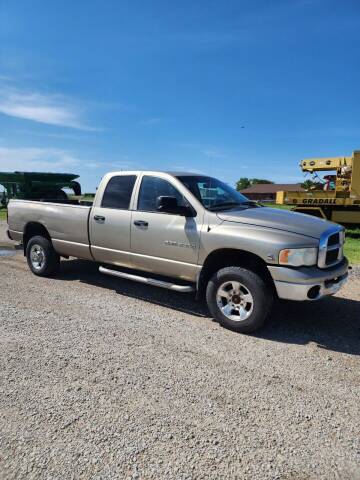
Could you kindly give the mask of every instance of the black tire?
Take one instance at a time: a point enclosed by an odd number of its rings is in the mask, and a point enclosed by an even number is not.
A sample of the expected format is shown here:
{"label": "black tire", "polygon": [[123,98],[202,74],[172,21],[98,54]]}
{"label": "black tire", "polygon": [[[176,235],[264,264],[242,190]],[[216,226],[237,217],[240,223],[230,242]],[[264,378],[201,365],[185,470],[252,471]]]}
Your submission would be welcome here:
{"label": "black tire", "polygon": [[[31,271],[38,276],[47,277],[52,275],[56,273],[59,267],[60,263],[60,256],[56,252],[53,247],[51,243],[47,238],[40,236],[34,236],[29,240],[27,244],[26,251],[27,262]],[[39,262],[36,262],[31,256],[37,253]],[[36,246],[38,248],[36,251]]]}
{"label": "black tire", "polygon": [[[252,271],[239,267],[225,267],[215,273],[209,281],[207,286],[206,295],[207,304],[211,314],[222,326],[228,329],[242,333],[250,333],[260,328],[263,324],[271,308],[274,296],[271,289],[261,277]],[[239,315],[239,320],[233,320],[224,314],[218,304],[217,297],[218,292],[221,286],[226,286],[220,292],[226,291],[231,298],[230,300],[220,297],[219,301],[223,308],[230,304],[227,308],[231,309],[233,304],[240,305],[240,301],[242,314],[247,315],[246,319],[240,320],[240,311],[235,308],[228,314],[234,318]],[[240,291],[241,294],[240,299],[235,290],[232,290],[230,282],[237,282],[241,284]],[[248,304],[246,300],[251,297]],[[228,285],[231,290],[226,290]],[[247,296],[250,292],[250,297]]]}

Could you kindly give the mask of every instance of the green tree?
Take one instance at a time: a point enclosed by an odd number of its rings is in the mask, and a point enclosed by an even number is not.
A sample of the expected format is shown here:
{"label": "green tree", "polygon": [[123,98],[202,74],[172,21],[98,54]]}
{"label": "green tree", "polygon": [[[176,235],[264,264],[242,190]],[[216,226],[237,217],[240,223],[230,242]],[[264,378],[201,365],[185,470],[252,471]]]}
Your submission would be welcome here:
{"label": "green tree", "polygon": [[251,186],[251,184],[250,180],[246,177],[241,177],[236,183],[236,190],[238,191],[242,190]]}
{"label": "green tree", "polygon": [[260,184],[272,184],[275,183],[269,180],[254,178],[250,179],[246,177],[242,177],[236,183],[236,189],[239,191],[247,188],[253,185]]}
{"label": "green tree", "polygon": [[275,183],[271,181],[266,179],[260,179],[254,178],[249,181],[251,181],[251,185],[262,184],[271,184]]}
{"label": "green tree", "polygon": [[309,179],[308,179],[302,183],[301,186],[303,188],[307,190],[311,188],[316,182],[313,181]]}

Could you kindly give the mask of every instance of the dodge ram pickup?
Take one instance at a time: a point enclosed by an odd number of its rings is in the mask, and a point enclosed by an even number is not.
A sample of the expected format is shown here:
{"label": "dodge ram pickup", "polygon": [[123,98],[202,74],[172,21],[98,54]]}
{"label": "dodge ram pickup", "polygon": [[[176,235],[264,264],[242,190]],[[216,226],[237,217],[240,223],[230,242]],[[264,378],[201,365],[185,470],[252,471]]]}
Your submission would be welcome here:
{"label": "dodge ram pickup", "polygon": [[244,333],[252,332],[262,325],[270,310],[274,298],[302,301],[313,301],[337,292],[347,279],[348,262],[343,254],[345,235],[342,226],[311,216],[257,205],[222,181],[205,175],[180,172],[129,171],[110,173],[103,177],[92,205],[77,204],[73,201],[45,200],[10,200],[8,207],[8,234],[11,239],[22,243],[29,267],[34,274],[40,276],[54,275],[59,267],[61,257],[75,257],[97,262],[101,273],[181,292],[196,291],[197,298],[205,297],[211,314],[222,326]]}

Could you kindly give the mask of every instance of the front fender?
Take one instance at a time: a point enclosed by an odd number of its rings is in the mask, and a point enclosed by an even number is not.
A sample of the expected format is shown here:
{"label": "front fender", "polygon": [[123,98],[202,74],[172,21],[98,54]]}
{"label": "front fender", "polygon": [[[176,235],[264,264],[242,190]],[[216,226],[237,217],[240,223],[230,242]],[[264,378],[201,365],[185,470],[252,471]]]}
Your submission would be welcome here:
{"label": "front fender", "polygon": [[260,226],[225,221],[220,224],[212,227],[202,232],[200,249],[199,254],[199,263],[203,265],[209,254],[218,249],[234,249],[249,252],[261,258],[265,263],[270,264],[277,265],[279,253],[283,248],[299,248],[318,247],[318,242],[316,239],[298,234],[287,232]]}

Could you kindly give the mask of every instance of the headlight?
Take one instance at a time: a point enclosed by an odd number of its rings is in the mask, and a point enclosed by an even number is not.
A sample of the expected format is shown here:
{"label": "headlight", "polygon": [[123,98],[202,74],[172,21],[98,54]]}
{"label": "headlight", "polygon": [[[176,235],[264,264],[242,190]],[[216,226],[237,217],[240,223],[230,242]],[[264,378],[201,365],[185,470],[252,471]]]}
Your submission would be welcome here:
{"label": "headlight", "polygon": [[279,264],[285,265],[296,266],[309,266],[317,264],[318,250],[317,248],[302,248],[300,249],[285,249],[280,251],[279,256]]}

